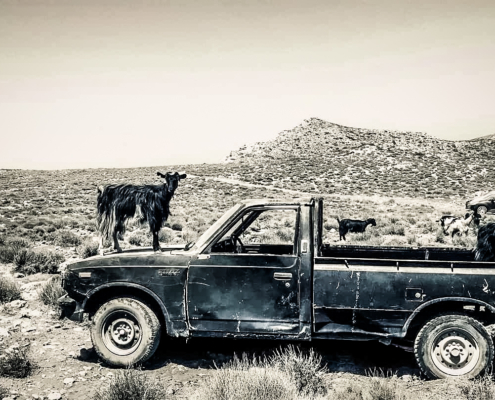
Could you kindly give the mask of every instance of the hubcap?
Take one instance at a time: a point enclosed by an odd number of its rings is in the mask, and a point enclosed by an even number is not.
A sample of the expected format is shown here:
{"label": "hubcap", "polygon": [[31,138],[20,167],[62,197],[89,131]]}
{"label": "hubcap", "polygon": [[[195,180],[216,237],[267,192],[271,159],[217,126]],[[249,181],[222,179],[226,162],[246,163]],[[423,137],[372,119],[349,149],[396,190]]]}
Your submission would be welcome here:
{"label": "hubcap", "polygon": [[479,208],[478,206],[477,213],[482,216],[486,214],[487,210],[488,209],[484,206],[480,206]]}
{"label": "hubcap", "polygon": [[480,352],[476,341],[473,336],[464,330],[456,329],[449,329],[437,335],[432,347],[432,359],[437,368],[449,375],[456,376],[463,375],[470,372],[477,364],[480,357]]}
{"label": "hubcap", "polygon": [[122,356],[128,355],[135,351],[139,345],[142,339],[140,326],[136,318],[130,313],[123,311],[116,311],[107,316],[103,324],[101,333],[104,344],[114,354]]}

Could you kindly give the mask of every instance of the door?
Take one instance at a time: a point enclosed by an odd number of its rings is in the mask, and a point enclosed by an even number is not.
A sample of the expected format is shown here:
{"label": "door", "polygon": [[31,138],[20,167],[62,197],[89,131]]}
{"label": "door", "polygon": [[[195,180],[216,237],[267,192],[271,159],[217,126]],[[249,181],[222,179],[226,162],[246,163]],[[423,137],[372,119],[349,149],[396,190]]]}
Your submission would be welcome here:
{"label": "door", "polygon": [[300,299],[298,281],[300,266],[298,235],[299,207],[263,207],[249,208],[226,228],[217,241],[213,243],[199,255],[198,259],[192,261],[189,267],[187,291],[188,319],[193,333],[210,332],[248,334],[297,334],[299,330]]}

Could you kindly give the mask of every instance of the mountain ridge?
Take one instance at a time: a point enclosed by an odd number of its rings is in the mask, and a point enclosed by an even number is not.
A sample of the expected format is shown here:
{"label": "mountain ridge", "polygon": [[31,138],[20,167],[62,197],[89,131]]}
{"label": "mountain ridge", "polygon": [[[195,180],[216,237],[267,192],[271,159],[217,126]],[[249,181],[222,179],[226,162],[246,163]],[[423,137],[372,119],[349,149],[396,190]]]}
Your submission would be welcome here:
{"label": "mountain ridge", "polygon": [[472,140],[452,140],[440,139],[421,132],[407,132],[349,127],[311,117],[292,129],[282,131],[274,139],[242,147],[230,153],[225,159],[226,167],[234,178],[250,181],[260,180],[266,183],[288,189],[304,187],[321,193],[336,190],[352,193],[360,193],[414,196],[438,196],[445,192],[447,196],[457,195],[464,196],[487,186],[495,187],[494,168],[495,142],[489,137]]}

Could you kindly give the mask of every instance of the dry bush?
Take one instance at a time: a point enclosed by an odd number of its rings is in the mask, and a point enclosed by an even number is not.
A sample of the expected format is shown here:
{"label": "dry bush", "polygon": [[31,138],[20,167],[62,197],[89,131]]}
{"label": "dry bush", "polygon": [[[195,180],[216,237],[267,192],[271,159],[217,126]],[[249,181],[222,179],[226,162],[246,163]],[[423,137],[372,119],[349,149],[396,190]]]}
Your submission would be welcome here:
{"label": "dry bush", "polygon": [[340,389],[333,393],[332,399],[337,400],[363,400],[363,392],[362,385],[354,382]]}
{"label": "dry bush", "polygon": [[2,386],[0,386],[0,399],[4,399],[3,398],[8,396],[9,392],[7,389]]}
{"label": "dry bush", "polygon": [[77,246],[81,244],[81,237],[70,231],[62,229],[51,233],[46,236],[47,240],[57,246],[64,247],[73,247]]}
{"label": "dry bush", "polygon": [[14,256],[14,270],[17,272],[23,273],[27,275],[38,273],[45,273],[52,274],[57,273],[60,264],[65,261],[65,257],[61,254],[47,249],[38,249],[34,250],[26,249],[20,249]]}
{"label": "dry bush", "polygon": [[23,238],[17,237],[10,237],[12,238],[7,238],[3,240],[4,244],[0,246],[0,262],[6,263],[10,263],[14,262],[17,253],[21,252],[25,252],[32,245],[29,241]]}
{"label": "dry bush", "polygon": [[118,371],[107,387],[98,390],[93,397],[93,400],[166,400],[167,397],[163,388],[156,382],[148,378],[143,372],[130,369]]}
{"label": "dry bush", "polygon": [[17,344],[7,347],[10,342],[0,344],[0,376],[16,378],[24,378],[30,375],[34,369],[34,364],[31,360],[29,354],[30,347],[29,344],[21,345]]}
{"label": "dry bush", "polygon": [[176,236],[173,230],[169,228],[163,227],[159,233],[159,241],[165,243],[172,243],[174,240]]}
{"label": "dry bush", "polygon": [[314,352],[312,348],[308,351],[304,352],[298,347],[290,345],[287,347],[277,349],[275,353],[269,360],[270,365],[288,374],[294,382],[299,393],[310,395],[324,395],[327,391],[323,381],[323,376],[327,371],[326,366],[322,365],[322,359],[320,355]]}
{"label": "dry bush", "polygon": [[366,388],[366,392],[367,391],[371,400],[405,400],[406,398],[405,394],[402,391],[398,384],[397,378],[382,378],[374,377]]}
{"label": "dry bush", "polygon": [[38,297],[42,302],[44,304],[56,308],[60,307],[57,302],[60,297],[66,294],[65,290],[61,286],[61,278],[59,275],[53,277],[47,282],[42,286],[38,293]]}
{"label": "dry bush", "polygon": [[241,360],[237,358],[218,369],[214,375],[204,382],[200,389],[196,394],[195,400],[208,400],[212,399],[225,400],[295,400],[298,398],[296,385],[288,374],[270,365],[265,361],[249,360],[245,354]]}
{"label": "dry bush", "polygon": [[250,360],[245,353],[241,359],[237,357],[217,370],[215,375],[206,381],[196,395],[197,400],[209,399],[236,400],[255,400],[259,399],[276,400],[286,400],[308,398],[312,398],[326,394],[327,390],[323,382],[323,375],[327,368],[321,365],[321,357],[312,350],[305,352],[294,346],[288,346],[287,348],[279,349],[269,358],[258,359],[254,357]]}
{"label": "dry bush", "polygon": [[12,301],[21,299],[21,292],[19,286],[16,282],[11,279],[7,277],[1,276],[0,279],[0,303],[7,303]]}
{"label": "dry bush", "polygon": [[466,382],[466,384],[461,386],[461,392],[463,396],[466,400],[495,400],[495,382],[493,376],[485,376]]}
{"label": "dry bush", "polygon": [[77,253],[80,257],[84,259],[98,254],[98,248],[99,246],[97,242],[91,239],[87,239],[80,245],[76,248]]}
{"label": "dry bush", "polygon": [[128,238],[128,242],[133,245],[138,246],[151,246],[152,242],[152,240],[145,232],[141,231],[135,231],[130,234]]}

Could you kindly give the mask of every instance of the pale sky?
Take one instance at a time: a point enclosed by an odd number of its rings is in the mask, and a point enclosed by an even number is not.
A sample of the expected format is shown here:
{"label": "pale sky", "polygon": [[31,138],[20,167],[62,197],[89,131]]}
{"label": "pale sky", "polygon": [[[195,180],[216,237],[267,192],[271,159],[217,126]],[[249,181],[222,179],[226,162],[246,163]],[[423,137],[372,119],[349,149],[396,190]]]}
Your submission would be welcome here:
{"label": "pale sky", "polygon": [[443,139],[461,140],[495,133],[495,0],[272,0],[189,0],[151,1],[139,0],[0,0],[0,168],[46,169],[63,168],[126,167],[218,162],[241,145],[270,139],[312,117],[352,127],[424,132]]}

